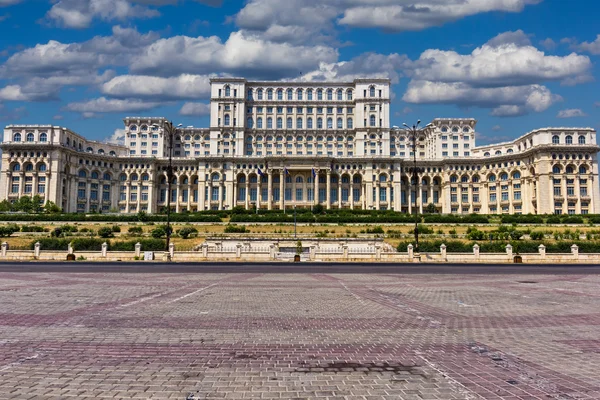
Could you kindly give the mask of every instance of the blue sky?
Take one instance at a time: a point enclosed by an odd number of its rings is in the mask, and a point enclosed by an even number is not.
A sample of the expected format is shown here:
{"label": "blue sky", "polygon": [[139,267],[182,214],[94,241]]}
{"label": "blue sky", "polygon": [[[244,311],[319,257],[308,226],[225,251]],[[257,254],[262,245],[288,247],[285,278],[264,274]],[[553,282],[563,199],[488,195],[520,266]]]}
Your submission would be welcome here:
{"label": "blue sky", "polygon": [[0,21],[2,44],[0,51],[0,120],[3,125],[14,123],[62,125],[97,141],[120,136],[123,116],[129,115],[164,116],[184,125],[207,126],[208,79],[212,76],[240,76],[252,79],[350,80],[359,77],[390,77],[393,83],[392,124],[444,117],[471,117],[478,118],[479,144],[502,141],[519,136],[535,128],[550,126],[600,126],[599,66],[600,30],[595,17],[600,13],[600,3],[591,0],[249,0],[0,0]]}

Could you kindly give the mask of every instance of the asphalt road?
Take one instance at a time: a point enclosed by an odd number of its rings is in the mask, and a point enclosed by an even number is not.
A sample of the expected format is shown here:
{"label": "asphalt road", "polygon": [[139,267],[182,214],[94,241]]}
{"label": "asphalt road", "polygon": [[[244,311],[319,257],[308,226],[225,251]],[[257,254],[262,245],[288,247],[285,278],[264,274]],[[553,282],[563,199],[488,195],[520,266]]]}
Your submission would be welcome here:
{"label": "asphalt road", "polygon": [[330,273],[357,274],[533,274],[600,274],[600,265],[580,264],[473,264],[420,264],[376,263],[263,263],[226,262],[222,263],[180,263],[106,262],[99,263],[85,262],[0,262],[0,272],[45,272],[100,273],[295,273],[299,274]]}

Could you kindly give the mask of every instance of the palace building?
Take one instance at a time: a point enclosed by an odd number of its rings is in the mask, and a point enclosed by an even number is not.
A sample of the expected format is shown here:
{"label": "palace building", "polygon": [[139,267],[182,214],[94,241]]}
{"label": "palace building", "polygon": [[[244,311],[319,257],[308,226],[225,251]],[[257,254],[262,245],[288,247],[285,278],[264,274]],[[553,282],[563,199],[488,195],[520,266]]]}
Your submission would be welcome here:
{"label": "palace building", "polygon": [[577,214],[600,213],[596,132],[590,128],[544,128],[535,130],[509,142],[476,147],[476,120],[468,118],[438,118],[416,132],[417,183],[413,181],[412,131],[390,126],[390,81],[383,79],[358,79],[351,82],[255,82],[234,78],[220,78],[211,80],[210,126],[206,128],[184,127],[175,129],[171,150],[174,174],[168,194],[167,170],[169,159],[169,121],[159,117],[125,117],[126,134],[124,146],[91,141],[67,128],[48,125],[9,125],[4,130],[0,184],[0,200],[16,201],[21,196],[37,195],[54,202],[67,212],[89,212],[154,213],[165,209],[168,195],[174,212],[232,208],[238,206],[273,210],[321,204],[326,209],[389,209],[410,214],[416,205],[420,213],[431,203],[439,213],[527,214]]}

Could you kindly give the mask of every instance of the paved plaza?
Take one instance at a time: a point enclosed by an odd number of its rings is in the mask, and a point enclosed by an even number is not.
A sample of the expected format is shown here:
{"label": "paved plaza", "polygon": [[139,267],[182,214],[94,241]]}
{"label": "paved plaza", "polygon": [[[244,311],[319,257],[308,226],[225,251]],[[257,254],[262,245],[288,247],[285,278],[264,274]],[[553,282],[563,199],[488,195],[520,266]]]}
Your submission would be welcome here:
{"label": "paved plaza", "polygon": [[600,399],[600,275],[573,274],[545,275],[338,274],[334,273],[291,274],[239,273],[103,273],[59,272],[29,273],[0,271],[0,399],[106,398],[171,399],[445,399]]}

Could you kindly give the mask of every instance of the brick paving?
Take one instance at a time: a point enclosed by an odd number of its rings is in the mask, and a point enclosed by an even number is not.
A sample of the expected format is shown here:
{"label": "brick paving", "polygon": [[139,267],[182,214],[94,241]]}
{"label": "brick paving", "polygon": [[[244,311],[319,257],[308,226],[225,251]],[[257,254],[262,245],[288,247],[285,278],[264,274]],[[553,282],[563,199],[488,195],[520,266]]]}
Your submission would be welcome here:
{"label": "brick paving", "polygon": [[419,399],[600,399],[600,275],[489,275],[265,274],[0,273],[0,399],[130,398],[145,399]]}

